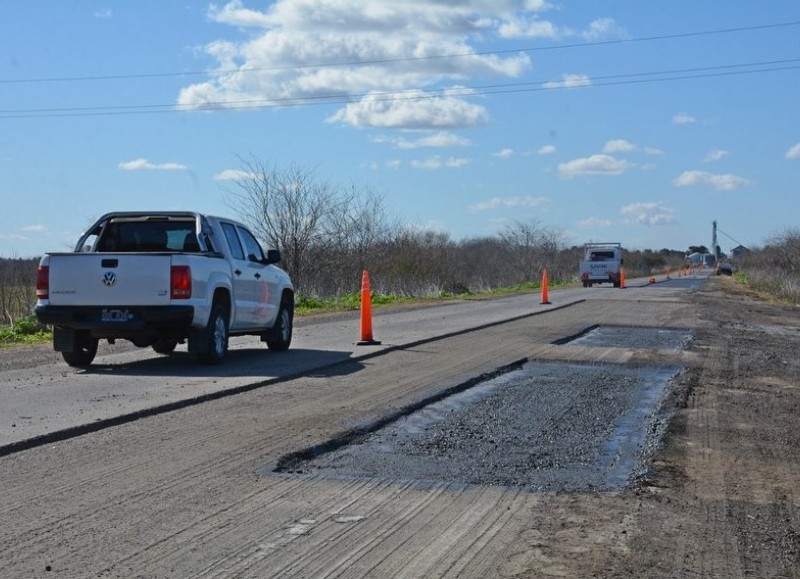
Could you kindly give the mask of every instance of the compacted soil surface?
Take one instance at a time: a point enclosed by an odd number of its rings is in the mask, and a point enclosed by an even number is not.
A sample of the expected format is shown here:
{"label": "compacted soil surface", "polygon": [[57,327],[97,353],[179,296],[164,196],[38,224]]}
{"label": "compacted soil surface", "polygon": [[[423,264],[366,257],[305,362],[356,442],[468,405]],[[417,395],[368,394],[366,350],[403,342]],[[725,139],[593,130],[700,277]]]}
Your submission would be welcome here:
{"label": "compacted soil surface", "polygon": [[[800,310],[756,295],[727,278],[713,277],[690,291],[675,291],[668,282],[647,288],[585,290],[586,300],[564,308],[335,365],[229,397],[138,420],[0,457],[0,577],[174,578],[179,577],[429,578],[650,577],[663,578],[800,577]],[[332,477],[299,460],[279,474],[276,468],[365,424],[372,424],[499,367],[558,364],[593,369],[596,386],[588,401],[581,395],[584,378],[565,383],[576,403],[598,406],[573,417],[568,403],[561,414],[572,418],[516,435],[508,430],[490,441],[474,424],[508,419],[520,409],[493,397],[473,422],[460,420],[429,427],[429,437],[409,447],[401,435],[387,442],[421,460],[458,454],[464,438],[481,437],[482,453],[490,454],[495,445],[516,444],[519,460],[494,473],[490,465],[472,478],[455,463],[452,480],[413,480],[403,471],[357,477]],[[603,414],[603,402],[623,410],[639,407],[626,388],[641,379],[629,369],[669,368],[668,386],[658,392],[658,410],[643,436],[647,450],[631,475],[611,485],[607,479],[574,485],[517,478],[530,470],[595,464],[591,450],[621,413]],[[676,328],[692,333],[682,350],[664,351],[645,343],[638,347],[559,345],[555,341],[610,322],[617,328]],[[0,352],[40,372],[65,372],[59,366],[45,367],[14,349]],[[117,378],[139,380],[140,361],[114,367]],[[592,421],[588,440],[574,435],[581,422]],[[97,379],[98,375],[74,373],[75,382]],[[619,365],[621,374],[607,373],[605,366]],[[538,403],[553,404],[543,391]],[[500,455],[482,461],[499,464]]]}
{"label": "compacted soil surface", "polygon": [[702,362],[684,374],[675,396],[675,414],[669,426],[663,449],[656,455],[648,480],[619,496],[635,520],[635,533],[628,537],[624,551],[609,560],[601,575],[671,577],[800,577],[800,310],[771,302],[734,284],[730,279],[711,278],[704,288],[690,294],[701,324],[689,349],[702,355]]}

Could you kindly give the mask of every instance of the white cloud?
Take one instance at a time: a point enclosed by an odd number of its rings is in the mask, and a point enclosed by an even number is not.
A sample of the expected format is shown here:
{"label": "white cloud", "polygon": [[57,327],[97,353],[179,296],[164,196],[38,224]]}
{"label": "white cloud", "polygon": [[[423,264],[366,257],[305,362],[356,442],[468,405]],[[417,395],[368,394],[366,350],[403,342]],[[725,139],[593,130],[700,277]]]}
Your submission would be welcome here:
{"label": "white cloud", "polygon": [[693,124],[697,122],[695,117],[686,113],[679,113],[674,115],[672,120],[674,124],[682,125],[683,124]]}
{"label": "white cloud", "polygon": [[408,91],[402,100],[388,99],[380,93],[372,93],[353,103],[347,105],[328,118],[328,122],[338,122],[357,127],[376,127],[409,129],[458,128],[482,125],[489,119],[484,107],[472,104],[458,97],[440,97],[428,98],[429,94],[418,91]]}
{"label": "white cloud", "polygon": [[467,146],[471,143],[469,139],[455,135],[446,131],[440,131],[435,133],[424,136],[417,139],[411,140],[404,138],[395,138],[382,136],[373,138],[372,141],[378,143],[392,143],[396,148],[408,150],[420,148],[431,148],[460,147]]}
{"label": "white cloud", "polygon": [[676,222],[674,210],[665,206],[659,202],[640,202],[627,205],[620,209],[620,214],[629,222],[647,225],[666,225]]}
{"label": "white cloud", "polygon": [[546,197],[538,197],[526,196],[524,197],[494,197],[486,201],[480,202],[470,206],[469,211],[474,212],[478,212],[507,207],[539,207],[551,201]]}
{"label": "white cloud", "polygon": [[514,153],[513,149],[509,148],[505,148],[495,153],[493,153],[493,156],[501,158],[508,158],[513,157]]}
{"label": "white cloud", "polygon": [[542,87],[551,89],[564,88],[575,88],[588,87],[592,84],[591,80],[587,75],[577,74],[563,74],[561,80],[546,82]]}
{"label": "white cloud", "polygon": [[788,159],[795,160],[800,159],[800,142],[789,148],[785,154],[785,158]]}
{"label": "white cloud", "polygon": [[554,154],[557,150],[555,146],[553,145],[545,145],[541,147],[540,147],[537,152],[540,155],[547,155]]}
{"label": "white cloud", "polygon": [[617,175],[622,173],[627,169],[629,165],[626,161],[617,159],[609,155],[602,154],[598,154],[585,158],[580,158],[564,163],[558,165],[559,172],[563,177],[570,178],[580,174],[611,175]]}
{"label": "white cloud", "polygon": [[118,168],[126,171],[149,170],[183,171],[188,170],[188,167],[184,165],[176,163],[166,163],[158,164],[149,162],[147,159],[141,158],[133,160],[119,163]]}
{"label": "white cloud", "polygon": [[470,162],[469,159],[451,157],[447,159],[443,159],[437,156],[433,156],[423,160],[414,160],[410,162],[411,167],[416,169],[433,170],[444,168],[459,168],[465,166]]}
{"label": "white cloud", "polygon": [[717,190],[722,191],[732,191],[751,184],[749,180],[739,176],[731,174],[714,174],[702,171],[693,170],[684,172],[674,180],[674,184],[679,187],[699,185],[712,187]]}
{"label": "white cloud", "polygon": [[271,25],[273,21],[267,14],[253,10],[244,8],[241,0],[233,0],[220,8],[212,3],[209,8],[209,16],[211,20],[221,23],[242,27],[260,27],[267,28]]}
{"label": "white cloud", "polygon": [[355,95],[369,95],[333,114],[330,120],[359,127],[370,126],[400,128],[439,128],[476,125],[486,120],[484,108],[466,102],[473,95],[462,90],[445,94],[441,92],[474,77],[517,77],[531,68],[531,58],[524,52],[493,54],[484,52],[485,42],[502,37],[501,29],[513,21],[537,23],[537,13],[549,7],[543,1],[507,0],[467,2],[432,2],[425,0],[406,0],[402,2],[365,2],[361,0],[276,0],[260,10],[246,7],[238,0],[209,8],[210,20],[233,27],[231,32],[240,35],[237,40],[218,40],[207,44],[203,51],[218,63],[206,81],[183,87],[178,96],[178,104],[186,109],[260,107],[349,100]]}
{"label": "white cloud", "polygon": [[46,231],[47,229],[44,225],[38,224],[34,224],[36,225],[23,226],[20,231],[31,232],[38,232],[38,233]]}
{"label": "white cloud", "polygon": [[616,21],[612,18],[601,18],[593,21],[586,30],[580,34],[586,40],[591,42],[600,40],[611,37],[618,38],[627,38],[627,34],[624,29],[617,25]]}
{"label": "white cloud", "polygon": [[716,162],[730,155],[728,151],[716,149],[711,149],[707,154],[704,160],[707,163],[711,163]]}
{"label": "white cloud", "polygon": [[617,139],[613,140],[610,140],[606,142],[603,148],[603,153],[611,154],[621,152],[630,152],[636,150],[636,146],[626,140],[622,139]]}
{"label": "white cloud", "polygon": [[254,174],[246,171],[235,169],[226,169],[214,175],[213,179],[216,181],[245,181],[254,177]]}
{"label": "white cloud", "polygon": [[[533,3],[528,1],[526,8],[532,12],[521,15],[515,14],[507,17],[499,27],[500,36],[506,38],[534,38],[556,40],[573,37],[578,37],[590,42],[601,40],[607,38],[627,38],[627,33],[611,18],[601,18],[594,20],[584,31],[579,31],[566,27],[559,26],[550,21],[541,19],[536,13],[552,7],[548,3],[542,2]],[[502,5],[500,1],[495,5]]]}
{"label": "white cloud", "polygon": [[578,225],[582,228],[610,227],[614,224],[613,221],[594,217],[592,217],[580,221]]}
{"label": "white cloud", "polygon": [[561,29],[549,21],[538,19],[540,18],[534,16],[525,18],[512,18],[502,24],[499,29],[500,36],[504,38],[542,38],[552,40],[556,40],[564,36],[569,36],[569,31]]}
{"label": "white cloud", "polygon": [[664,152],[660,149],[652,147],[645,147],[644,150],[645,154],[653,156],[659,156],[664,154]]}

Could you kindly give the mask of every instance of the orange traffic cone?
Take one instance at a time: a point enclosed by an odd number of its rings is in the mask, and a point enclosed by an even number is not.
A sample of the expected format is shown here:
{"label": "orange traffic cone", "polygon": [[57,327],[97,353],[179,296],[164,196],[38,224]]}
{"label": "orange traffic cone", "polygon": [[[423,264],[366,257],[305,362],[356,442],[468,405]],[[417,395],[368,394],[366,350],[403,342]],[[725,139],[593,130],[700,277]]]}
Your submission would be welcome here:
{"label": "orange traffic cone", "polygon": [[360,345],[378,345],[382,342],[373,339],[371,307],[371,292],[368,271],[364,270],[362,276],[361,299],[361,339],[355,344]]}
{"label": "orange traffic cone", "polygon": [[548,292],[549,288],[548,287],[548,276],[547,271],[545,268],[542,275],[541,290],[541,304],[550,304]]}
{"label": "orange traffic cone", "polygon": [[622,290],[626,288],[626,281],[624,269],[622,266],[620,269],[620,281],[619,286]]}

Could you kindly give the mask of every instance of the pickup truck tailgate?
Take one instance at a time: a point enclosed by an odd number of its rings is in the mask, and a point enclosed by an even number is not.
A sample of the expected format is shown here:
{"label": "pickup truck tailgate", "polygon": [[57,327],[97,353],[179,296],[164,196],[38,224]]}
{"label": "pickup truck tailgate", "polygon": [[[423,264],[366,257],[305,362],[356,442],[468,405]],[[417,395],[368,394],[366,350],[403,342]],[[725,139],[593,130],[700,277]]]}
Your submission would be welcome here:
{"label": "pickup truck tailgate", "polygon": [[168,305],[170,301],[171,256],[162,254],[71,253],[67,254],[51,254],[49,262],[49,303],[54,306],[93,306],[116,305],[147,306]]}

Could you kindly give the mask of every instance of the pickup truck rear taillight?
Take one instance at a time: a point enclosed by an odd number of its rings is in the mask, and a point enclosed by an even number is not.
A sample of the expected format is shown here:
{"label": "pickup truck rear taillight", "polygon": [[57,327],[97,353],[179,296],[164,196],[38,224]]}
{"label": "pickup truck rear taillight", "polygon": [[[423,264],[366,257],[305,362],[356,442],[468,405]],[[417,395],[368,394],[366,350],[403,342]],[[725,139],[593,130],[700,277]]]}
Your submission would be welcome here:
{"label": "pickup truck rear taillight", "polygon": [[44,300],[49,299],[49,266],[45,265],[39,265],[37,270],[36,293],[36,298]]}
{"label": "pickup truck rear taillight", "polygon": [[190,266],[171,266],[171,288],[170,293],[171,299],[190,299],[192,295],[192,280]]}

